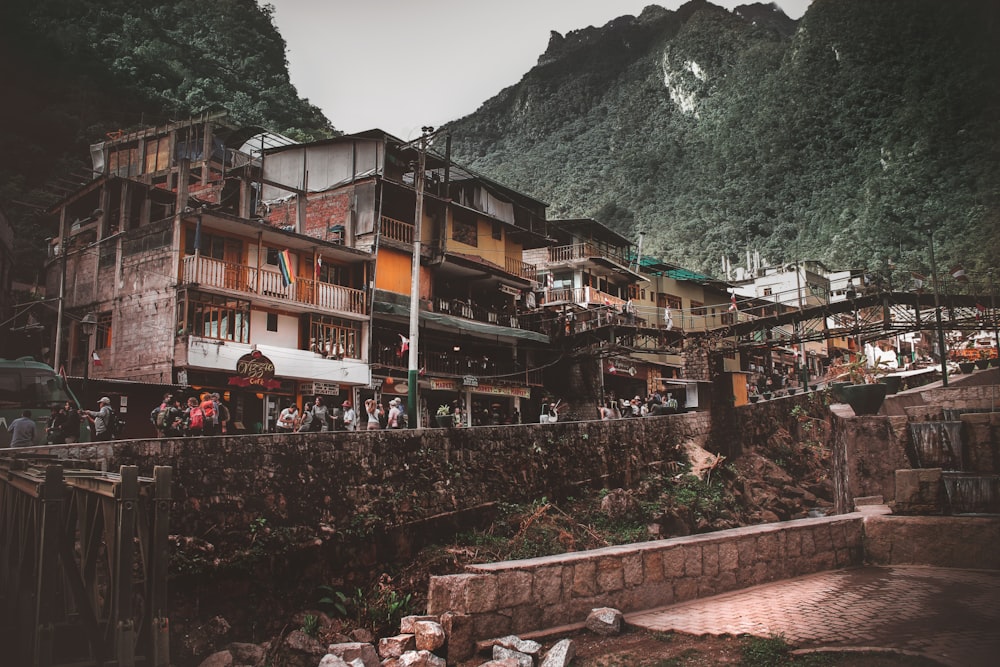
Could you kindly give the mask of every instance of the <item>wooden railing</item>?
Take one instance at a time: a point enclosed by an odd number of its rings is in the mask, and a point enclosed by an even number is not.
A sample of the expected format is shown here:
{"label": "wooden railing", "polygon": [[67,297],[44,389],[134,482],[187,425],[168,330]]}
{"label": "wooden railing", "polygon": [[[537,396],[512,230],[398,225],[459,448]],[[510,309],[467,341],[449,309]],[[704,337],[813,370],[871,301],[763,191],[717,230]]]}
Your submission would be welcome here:
{"label": "wooden railing", "polygon": [[595,305],[604,305],[620,310],[626,301],[618,297],[608,294],[589,286],[575,288],[562,288],[546,290],[543,296],[543,304],[550,304],[564,302],[572,303],[584,306]]}
{"label": "wooden railing", "polygon": [[593,257],[604,257],[622,265],[626,267],[628,263],[626,259],[620,255],[603,250],[595,245],[588,243],[578,243],[564,246],[551,247],[548,249],[549,261],[551,263],[567,262],[581,260]]}
{"label": "wooden railing", "polygon": [[230,263],[201,256],[185,256],[182,265],[182,282],[226,289],[249,295],[259,295],[314,306],[320,309],[361,314],[366,312],[365,296],[361,290],[300,277],[290,284],[284,284],[280,273],[239,264]]}
{"label": "wooden railing", "polygon": [[412,245],[414,236],[414,224],[408,223],[385,216],[381,216],[380,220],[381,230],[381,234],[385,238]]}
{"label": "wooden railing", "polygon": [[537,281],[537,269],[535,265],[524,262],[517,258],[507,257],[505,261],[505,268],[508,273],[533,281]]}

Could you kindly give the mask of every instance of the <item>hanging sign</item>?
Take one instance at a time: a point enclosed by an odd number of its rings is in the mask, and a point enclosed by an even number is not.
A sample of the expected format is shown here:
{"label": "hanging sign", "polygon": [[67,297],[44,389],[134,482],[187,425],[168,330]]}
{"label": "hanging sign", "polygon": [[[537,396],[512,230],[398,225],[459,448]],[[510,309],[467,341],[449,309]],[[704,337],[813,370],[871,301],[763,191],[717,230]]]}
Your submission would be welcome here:
{"label": "hanging sign", "polygon": [[239,358],[236,365],[237,375],[231,376],[228,380],[229,385],[244,387],[249,386],[262,387],[268,389],[273,389],[279,387],[281,383],[274,379],[275,371],[274,364],[258,350],[253,351]]}

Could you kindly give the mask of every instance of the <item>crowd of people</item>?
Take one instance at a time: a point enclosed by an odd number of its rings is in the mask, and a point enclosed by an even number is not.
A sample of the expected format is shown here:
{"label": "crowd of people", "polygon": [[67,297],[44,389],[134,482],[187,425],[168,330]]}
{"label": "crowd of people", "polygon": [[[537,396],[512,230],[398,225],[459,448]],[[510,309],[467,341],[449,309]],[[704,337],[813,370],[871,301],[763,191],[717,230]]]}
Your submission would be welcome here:
{"label": "crowd of people", "polygon": [[198,396],[191,396],[186,399],[170,394],[165,394],[162,403],[151,411],[150,417],[159,437],[207,436],[226,434],[229,429],[231,417],[227,406],[222,402],[218,393],[205,392]]}
{"label": "crowd of people", "polygon": [[638,395],[631,399],[609,400],[600,405],[598,410],[600,419],[605,420],[653,415],[674,414],[680,411],[681,407],[677,399],[669,392],[656,391],[644,398]]}

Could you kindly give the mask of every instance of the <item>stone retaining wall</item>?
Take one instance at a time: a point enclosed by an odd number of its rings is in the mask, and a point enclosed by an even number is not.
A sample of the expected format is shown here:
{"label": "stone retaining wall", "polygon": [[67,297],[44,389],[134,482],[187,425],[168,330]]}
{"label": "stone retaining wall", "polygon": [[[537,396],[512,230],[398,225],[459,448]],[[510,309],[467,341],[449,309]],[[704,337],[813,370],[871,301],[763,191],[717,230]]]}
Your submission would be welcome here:
{"label": "stone retaining wall", "polygon": [[440,614],[449,611],[471,615],[476,636],[482,638],[521,633],[582,622],[593,607],[612,606],[626,613],[681,602],[773,581],[862,563],[862,512],[836,516],[746,527],[705,534],[517,561],[469,566],[466,573],[431,578],[427,613]]}
{"label": "stone retaining wall", "polygon": [[875,565],[922,565],[940,567],[977,569],[1000,569],[1000,516],[954,517],[932,516],[891,516],[870,516],[864,525],[865,562]]}

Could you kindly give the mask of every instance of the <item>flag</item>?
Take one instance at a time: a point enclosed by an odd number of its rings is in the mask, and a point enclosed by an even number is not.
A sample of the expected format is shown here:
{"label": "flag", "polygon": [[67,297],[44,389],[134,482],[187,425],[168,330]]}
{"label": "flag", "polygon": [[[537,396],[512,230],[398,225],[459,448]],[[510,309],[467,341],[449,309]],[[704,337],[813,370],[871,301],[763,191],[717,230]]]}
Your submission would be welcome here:
{"label": "flag", "polygon": [[400,349],[398,355],[400,357],[407,353],[409,345],[409,339],[401,334],[398,334],[401,340]]}
{"label": "flag", "polygon": [[916,291],[922,291],[926,280],[926,276],[916,272],[911,272],[911,276],[913,281],[913,286]]}
{"label": "flag", "polygon": [[958,282],[963,283],[967,283],[969,279],[968,278],[964,269],[961,265],[957,265],[951,268],[950,272],[953,278]]}
{"label": "flag", "polygon": [[292,266],[290,254],[286,248],[278,253],[278,264],[284,286],[288,286],[295,283],[295,277]]}
{"label": "flag", "polygon": [[95,367],[103,365],[102,364],[102,362],[97,352],[95,350],[92,354],[93,364]]}
{"label": "flag", "polygon": [[550,272],[549,272],[546,279],[547,283],[547,288],[551,291],[554,287],[554,275]]}
{"label": "flag", "polygon": [[315,274],[317,279],[319,278],[322,268],[322,256],[317,255],[316,259],[315,270]]}
{"label": "flag", "polygon": [[729,308],[730,312],[739,310],[738,309],[737,301],[735,293],[731,293],[731,300]]}

